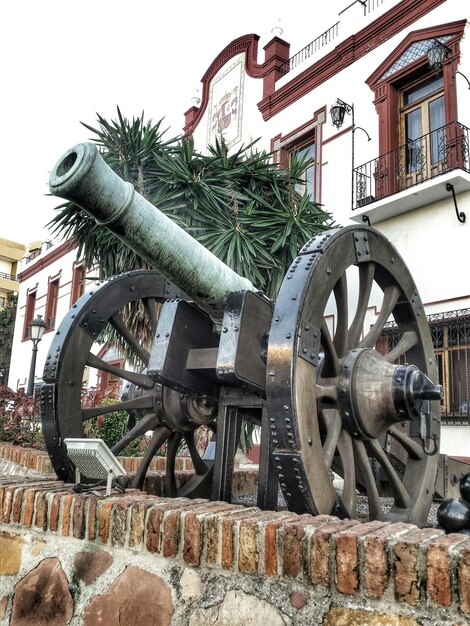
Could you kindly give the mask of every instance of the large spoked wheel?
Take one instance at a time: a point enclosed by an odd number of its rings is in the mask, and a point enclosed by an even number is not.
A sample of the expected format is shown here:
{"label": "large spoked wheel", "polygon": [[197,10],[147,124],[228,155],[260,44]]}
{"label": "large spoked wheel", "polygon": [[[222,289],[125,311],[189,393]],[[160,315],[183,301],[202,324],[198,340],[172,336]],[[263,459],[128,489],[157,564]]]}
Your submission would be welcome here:
{"label": "large spoked wheel", "polygon": [[[273,317],[268,352],[267,401],[271,432],[271,448],[281,487],[289,509],[299,512],[328,513],[356,518],[358,494],[366,494],[370,519],[402,520],[424,526],[431,505],[438,460],[437,449],[440,431],[439,388],[436,384],[437,372],[428,325],[414,281],[396,249],[374,229],[349,227],[330,231],[313,239],[301,251],[283,283]],[[399,339],[390,349],[382,334],[387,321],[395,326]],[[333,485],[331,469],[344,478],[344,486],[339,496]],[[392,503],[384,504],[383,494],[392,497]]]}
{"label": "large spoked wheel", "polygon": [[[61,324],[52,343],[46,362],[43,378],[45,382],[41,394],[43,430],[46,444],[54,469],[61,480],[74,482],[75,470],[68,458],[64,438],[85,437],[85,423],[95,417],[117,411],[126,411],[129,415],[129,429],[112,449],[117,456],[126,446],[148,431],[153,433],[138,469],[131,483],[133,487],[142,488],[146,474],[155,455],[166,444],[166,465],[165,490],[168,495],[197,495],[210,492],[210,464],[204,462],[197,450],[194,435],[196,429],[203,423],[213,426],[213,410],[200,410],[187,399],[190,409],[183,414],[175,392],[163,388],[146,374],[150,353],[136,337],[133,320],[125,313],[132,302],[148,324],[149,337],[154,338],[157,324],[159,304],[169,297],[174,297],[174,288],[157,272],[140,270],[114,277],[82,296],[73,306]],[[121,398],[105,406],[87,407],[82,398],[82,385],[86,368],[110,375],[117,381],[121,381],[124,392]],[[97,356],[96,342],[101,332],[109,323],[122,343],[134,354],[135,366],[128,369],[112,365]],[[195,470],[195,476],[179,490],[176,486],[175,458],[182,439],[186,442]],[[169,417],[165,412],[165,405],[169,407]]]}

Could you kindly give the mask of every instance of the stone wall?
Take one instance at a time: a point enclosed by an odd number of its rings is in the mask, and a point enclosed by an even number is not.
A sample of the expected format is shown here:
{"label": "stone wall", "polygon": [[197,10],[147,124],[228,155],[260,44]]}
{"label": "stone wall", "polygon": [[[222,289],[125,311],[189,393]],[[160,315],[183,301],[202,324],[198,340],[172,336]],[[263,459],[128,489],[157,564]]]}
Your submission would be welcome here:
{"label": "stone wall", "polygon": [[328,516],[297,515],[287,512],[269,512],[216,501],[161,498],[134,490],[105,497],[103,489],[89,494],[75,494],[70,486],[49,477],[0,476],[0,623],[14,626],[107,625],[181,625],[196,626],[219,625],[332,625],[449,626],[470,624],[470,537],[463,534],[445,535],[440,529],[420,529],[408,524],[343,520]]}

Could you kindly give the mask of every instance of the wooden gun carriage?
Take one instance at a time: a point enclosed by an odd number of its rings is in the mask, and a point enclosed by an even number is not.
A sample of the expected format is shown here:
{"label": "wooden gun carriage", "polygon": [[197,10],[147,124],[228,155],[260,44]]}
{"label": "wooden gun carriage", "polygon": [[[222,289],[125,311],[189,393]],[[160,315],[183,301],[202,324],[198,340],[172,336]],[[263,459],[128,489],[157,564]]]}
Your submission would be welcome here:
{"label": "wooden gun carriage", "polygon": [[[219,260],[118,177],[105,163],[93,144],[80,144],[67,151],[56,164],[50,176],[50,192],[77,204],[144,258],[156,271],[137,270],[111,278],[85,294],[73,306],[56,333],[47,358],[41,395],[44,435],[55,471],[61,479],[74,481],[74,468],[68,457],[64,438],[84,436],[84,422],[106,411],[128,410],[136,422],[112,450],[117,455],[140,434],[154,432],[131,486],[141,488],[153,457],[166,443],[166,489],[168,496],[203,496],[230,501],[234,459],[243,419],[261,426],[258,507],[276,510],[279,485],[290,511],[355,517],[358,494],[367,496],[370,518],[425,524],[431,504],[438,463],[441,394],[427,321],[416,286],[398,251],[374,228],[353,226],[327,231],[305,243],[288,271],[275,303]],[[81,381],[86,366],[123,378],[128,385],[125,398],[110,407],[85,408],[81,402]],[[93,344],[109,323],[143,364],[139,372],[112,366],[94,354]],[[139,301],[153,338],[150,350],[142,345],[122,313],[130,303]],[[195,470],[193,478],[179,489],[176,482],[175,457],[182,439],[186,442]],[[201,457],[196,448],[194,433],[203,423],[216,433],[215,464]],[[386,322],[392,319],[401,334],[398,343],[384,355],[376,349]],[[369,302],[380,293],[380,310],[372,326],[365,329]],[[342,490],[337,493],[332,480],[333,471],[344,479]],[[335,310],[334,329],[324,316],[328,306]],[[357,288],[351,288],[351,273]],[[385,507],[383,495],[391,499]]]}

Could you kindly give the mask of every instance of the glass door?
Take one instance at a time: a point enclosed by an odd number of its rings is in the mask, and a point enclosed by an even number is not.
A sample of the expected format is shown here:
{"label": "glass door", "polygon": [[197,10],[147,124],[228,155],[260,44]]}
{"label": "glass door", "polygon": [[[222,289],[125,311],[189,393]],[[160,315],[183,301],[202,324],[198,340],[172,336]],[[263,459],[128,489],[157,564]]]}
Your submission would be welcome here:
{"label": "glass door", "polygon": [[401,148],[400,152],[402,179],[402,187],[410,186],[431,177],[440,166],[445,158],[445,117],[443,87],[443,78],[441,74],[427,79],[403,90],[401,96],[400,130],[401,136]]}

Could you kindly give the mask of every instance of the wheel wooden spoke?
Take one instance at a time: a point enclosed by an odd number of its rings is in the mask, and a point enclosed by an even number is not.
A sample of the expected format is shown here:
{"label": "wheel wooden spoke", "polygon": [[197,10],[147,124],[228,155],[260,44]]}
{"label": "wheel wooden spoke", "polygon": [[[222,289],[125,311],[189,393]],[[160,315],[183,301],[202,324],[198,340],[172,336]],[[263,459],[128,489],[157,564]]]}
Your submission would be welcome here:
{"label": "wheel wooden spoke", "polygon": [[357,503],[356,486],[356,470],[354,462],[354,453],[351,435],[346,430],[342,430],[339,436],[337,447],[340,457],[343,470],[343,476],[344,484],[342,498],[343,503],[351,518],[356,518]]}
{"label": "wheel wooden spoke", "polygon": [[342,426],[342,421],[339,413],[337,409],[323,409],[323,415],[327,430],[327,435],[323,447],[323,453],[326,465],[330,469],[336,449]]}
{"label": "wheel wooden spoke", "polygon": [[364,480],[366,490],[368,498],[369,508],[369,515],[370,519],[382,520],[384,517],[384,512],[382,507],[378,490],[364,443],[363,440],[353,439],[354,457],[356,461],[356,464]]}
{"label": "wheel wooden spoke", "polygon": [[357,309],[349,330],[348,337],[348,346],[350,350],[359,344],[360,338],[363,332],[365,317],[369,303],[370,297],[375,271],[375,264],[371,262],[359,265],[359,289]]}
{"label": "wheel wooden spoke", "polygon": [[156,298],[144,298],[142,302],[148,318],[149,319],[150,327],[152,332],[152,336],[154,336],[156,331],[158,321],[158,317],[156,307],[157,302]]}
{"label": "wheel wooden spoke", "polygon": [[120,441],[111,448],[113,454],[117,455],[128,445],[138,437],[150,430],[154,430],[158,425],[160,421],[154,413],[148,413],[140,420],[137,423],[132,429],[128,431]]}
{"label": "wheel wooden spoke", "polygon": [[134,372],[129,371],[112,365],[91,353],[89,353],[86,363],[88,366],[107,372],[134,384],[144,389],[152,389],[155,384],[148,376]]}
{"label": "wheel wooden spoke", "polygon": [[177,452],[183,436],[183,434],[178,432],[174,432],[168,437],[167,448],[165,480],[165,495],[169,497],[175,497],[177,494],[177,489],[175,468]]}
{"label": "wheel wooden spoke", "polygon": [[[54,398],[42,413],[44,438],[51,457],[51,462],[59,479],[65,482],[72,482],[75,478],[75,467],[69,458],[67,448],[64,442],[66,438],[81,437],[93,431],[93,419],[100,415],[112,418],[109,414],[115,411],[126,411],[129,417],[122,423],[123,433],[113,449],[114,454],[121,454],[130,443],[137,444],[139,437],[150,431],[154,432],[153,441],[145,455],[134,484],[139,487],[143,485],[146,472],[153,455],[169,436],[170,431],[162,425],[160,417],[163,411],[161,386],[142,373],[142,364],[148,366],[149,354],[141,344],[139,331],[141,327],[131,316],[131,311],[136,311],[149,332],[155,324],[161,303],[167,299],[167,282],[157,270],[135,270],[113,277],[96,286],[75,304],[65,317],[52,341],[50,352],[54,357],[47,360],[43,378]],[[85,379],[88,368],[93,368],[93,373],[103,373],[103,384],[108,376],[118,377],[124,384],[121,398],[110,405],[88,407],[83,401],[80,382]],[[103,358],[98,357],[97,334],[103,328],[117,338],[118,349],[133,351],[137,367],[111,365]],[[205,494],[211,489],[209,478]]]}
{"label": "wheel wooden spoke", "polygon": [[348,299],[347,280],[346,273],[343,273],[333,289],[336,302],[337,314],[337,326],[333,341],[337,355],[340,358],[346,354],[348,342]]}
{"label": "wheel wooden spoke", "polygon": [[317,399],[322,400],[328,400],[332,401],[337,402],[338,397],[337,386],[335,385],[327,385],[315,384],[316,394]]}
{"label": "wheel wooden spoke", "polygon": [[405,433],[401,431],[395,426],[391,426],[388,430],[388,433],[398,441],[403,447],[413,460],[420,460],[424,458],[425,454],[422,446],[415,441]]}
{"label": "wheel wooden spoke", "polygon": [[126,410],[125,411],[140,409],[149,409],[153,408],[153,397],[149,395],[144,395],[126,401],[113,403],[113,404],[87,408],[82,408],[81,412],[82,416],[82,421],[86,421],[95,417],[116,411]]}
{"label": "wheel wooden spoke", "polygon": [[398,300],[400,293],[400,289],[395,285],[385,288],[380,314],[378,316],[376,321],[364,339],[360,343],[360,347],[365,347],[374,348],[383,330],[385,324],[389,318]]}
{"label": "wheel wooden spoke", "polygon": [[162,446],[172,433],[172,431],[164,426],[161,425],[154,430],[153,434],[138,470],[131,483],[132,488],[142,489],[145,477],[148,469],[153,458],[156,453]]}
{"label": "wheel wooden spoke", "polygon": [[149,360],[149,353],[130,332],[119,313],[115,313],[109,320],[114,329],[118,332],[125,341],[133,350],[147,367]]}
{"label": "wheel wooden spoke", "polygon": [[387,476],[395,496],[396,505],[400,508],[407,508],[410,503],[410,496],[403,484],[395,469],[393,467],[388,457],[376,439],[368,440],[368,445],[370,448],[372,453],[384,470]]}
{"label": "wheel wooden spoke", "polygon": [[386,361],[392,363],[405,353],[412,348],[418,343],[418,339],[417,335],[415,331],[406,331],[403,335],[397,345],[384,357]]}
{"label": "wheel wooden spoke", "polygon": [[184,433],[184,438],[190,454],[194,469],[197,475],[204,475],[208,470],[208,468],[199,454],[194,439],[194,432]]}
{"label": "wheel wooden spoke", "polygon": [[339,362],[336,350],[334,345],[326,322],[323,320],[321,328],[321,343],[324,353],[324,359],[321,370],[322,377],[327,378],[336,377],[339,373]]}
{"label": "wheel wooden spoke", "polygon": [[[427,319],[418,305],[419,295],[412,277],[399,253],[381,233],[372,228],[355,225],[331,231],[310,241],[302,250],[281,288],[275,306],[269,336],[266,385],[266,401],[276,445],[272,451],[272,465],[282,472],[287,468],[288,446],[302,459],[301,483],[281,481],[280,485],[288,508],[298,513],[327,514],[333,510],[337,496],[329,478],[330,469],[344,476],[344,487],[341,499],[346,510],[355,515],[360,493],[366,493],[369,503],[369,518],[374,519],[404,520],[419,526],[425,525],[432,501],[432,490],[438,465],[438,455],[430,456],[423,453],[417,437],[399,434],[397,428],[409,432],[408,428],[398,427],[403,397],[408,401],[409,413],[413,401],[418,401],[414,390],[402,389],[407,379],[396,376],[395,387],[390,387],[397,359],[406,357],[408,374],[414,365],[431,380],[438,379]],[[397,346],[385,358],[377,348],[385,334],[388,320],[393,320],[397,333]],[[432,402],[432,436],[438,438],[440,429],[438,403]],[[393,494],[396,505],[389,511],[380,498]],[[377,310],[370,325],[369,315],[372,308]],[[370,447],[367,441],[368,436],[376,440]],[[331,320],[335,314],[334,334]]]}

